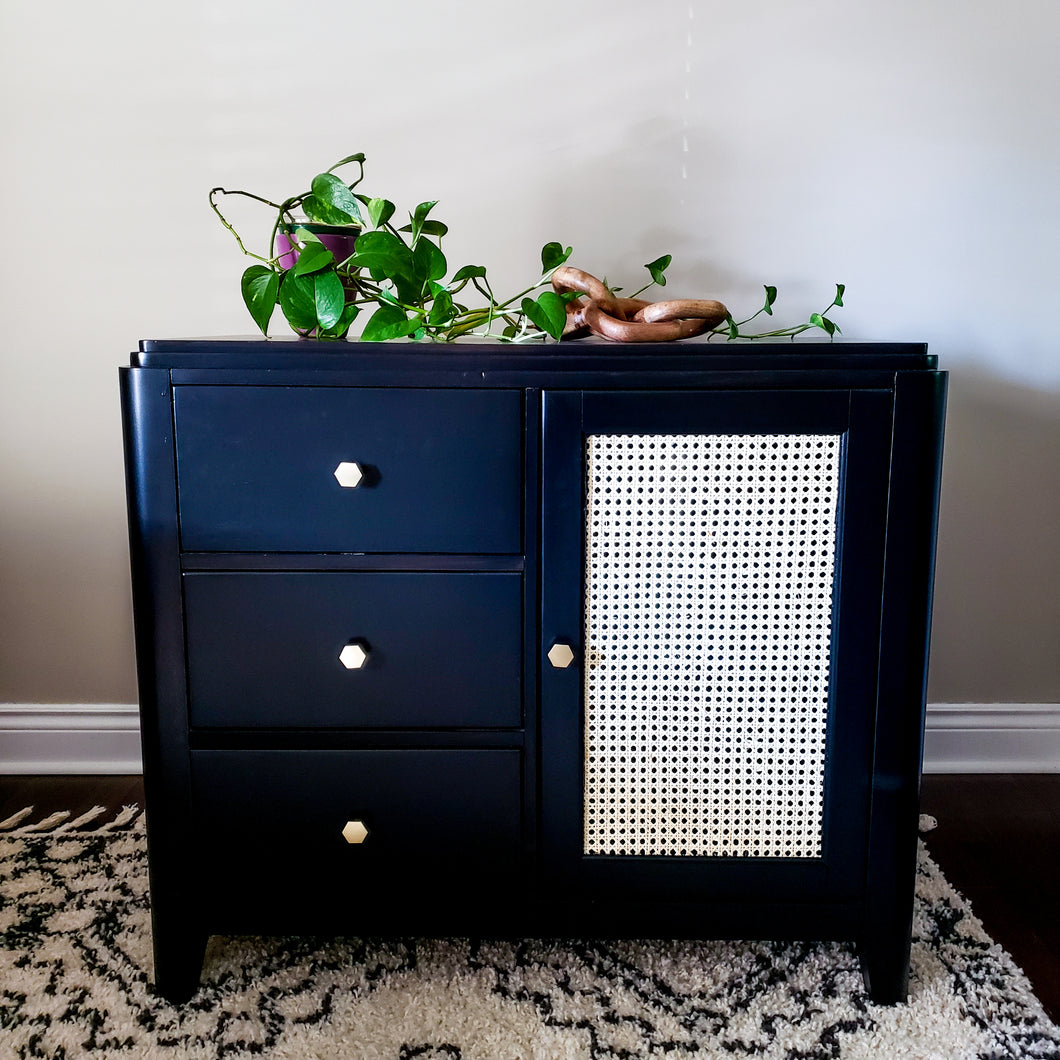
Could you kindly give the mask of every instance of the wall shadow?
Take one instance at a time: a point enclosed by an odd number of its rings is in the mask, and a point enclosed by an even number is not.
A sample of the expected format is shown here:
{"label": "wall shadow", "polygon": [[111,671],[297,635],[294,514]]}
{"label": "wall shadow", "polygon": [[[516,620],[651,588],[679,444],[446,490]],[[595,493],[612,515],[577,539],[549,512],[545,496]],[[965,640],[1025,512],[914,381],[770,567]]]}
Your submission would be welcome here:
{"label": "wall shadow", "polygon": [[947,419],[928,699],[934,702],[1060,702],[1060,395],[1013,385],[972,367],[951,369]]}

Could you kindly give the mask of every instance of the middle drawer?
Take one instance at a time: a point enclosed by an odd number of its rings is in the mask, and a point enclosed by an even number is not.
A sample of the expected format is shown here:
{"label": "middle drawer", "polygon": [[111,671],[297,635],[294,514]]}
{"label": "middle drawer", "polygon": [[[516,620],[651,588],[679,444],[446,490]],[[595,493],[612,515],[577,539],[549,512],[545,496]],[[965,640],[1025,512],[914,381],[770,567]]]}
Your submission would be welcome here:
{"label": "middle drawer", "polygon": [[522,723],[522,574],[513,572],[342,572],[200,572],[184,574],[190,723],[193,727],[380,728],[519,727]]}

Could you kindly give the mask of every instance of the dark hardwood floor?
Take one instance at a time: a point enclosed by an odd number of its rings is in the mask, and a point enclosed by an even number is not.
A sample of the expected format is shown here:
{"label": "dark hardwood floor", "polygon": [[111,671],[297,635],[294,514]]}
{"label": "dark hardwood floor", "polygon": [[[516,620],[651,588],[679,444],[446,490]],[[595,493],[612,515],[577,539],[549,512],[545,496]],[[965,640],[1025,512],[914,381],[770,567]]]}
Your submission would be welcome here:
{"label": "dark hardwood floor", "polygon": [[970,902],[991,937],[1009,951],[1027,975],[1052,1020],[1060,1025],[1060,774],[1020,775],[927,775],[922,780],[921,810],[937,818],[940,825],[925,837],[927,848],[950,881]]}
{"label": "dark hardwood floor", "polygon": [[[921,809],[939,820],[938,828],[925,837],[928,849],[952,884],[967,897],[991,936],[1012,954],[1027,975],[1053,1021],[1060,1024],[1060,774],[1052,775],[930,775],[923,778]],[[27,805],[36,806],[35,820],[62,809],[80,813],[100,804],[115,812],[126,804],[143,802],[141,777],[84,776],[80,777],[0,776],[0,822]]]}
{"label": "dark hardwood floor", "polygon": [[119,776],[97,775],[80,776],[0,775],[0,822],[26,807],[32,806],[36,809],[30,820],[34,821],[42,819],[57,811],[69,810],[75,817],[99,804],[114,814],[124,805],[143,804],[143,785],[141,776]]}

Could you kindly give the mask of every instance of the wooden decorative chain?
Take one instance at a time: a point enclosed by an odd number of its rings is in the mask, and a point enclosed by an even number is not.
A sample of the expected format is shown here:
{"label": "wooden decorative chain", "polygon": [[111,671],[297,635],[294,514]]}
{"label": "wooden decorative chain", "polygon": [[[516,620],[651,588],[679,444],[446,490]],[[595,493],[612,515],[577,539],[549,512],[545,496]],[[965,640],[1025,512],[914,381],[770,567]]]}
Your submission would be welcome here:
{"label": "wooden decorative chain", "polygon": [[713,328],[727,319],[729,310],[719,301],[700,299],[681,299],[652,302],[635,298],[617,298],[600,280],[583,270],[563,265],[553,273],[552,284],[557,293],[577,293],[586,295],[587,299],[578,298],[566,304],[567,320],[563,333],[563,338],[578,338],[590,333],[618,342],[651,342],[684,339]]}

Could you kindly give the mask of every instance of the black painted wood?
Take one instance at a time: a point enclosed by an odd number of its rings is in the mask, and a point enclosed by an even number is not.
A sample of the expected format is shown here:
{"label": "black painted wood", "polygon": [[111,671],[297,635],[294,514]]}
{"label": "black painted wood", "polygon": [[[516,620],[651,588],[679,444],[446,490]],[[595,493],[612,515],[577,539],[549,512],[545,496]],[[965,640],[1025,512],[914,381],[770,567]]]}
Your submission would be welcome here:
{"label": "black painted wood", "polygon": [[338,553],[286,553],[274,552],[252,553],[210,553],[185,551],[180,558],[183,571],[338,571],[342,570],[379,571],[423,571],[427,572],[450,571],[523,571],[526,566],[523,555],[424,554]]}
{"label": "black painted wood", "polygon": [[[373,891],[373,923],[390,930],[538,933],[607,930],[621,916],[622,932],[859,939],[873,995],[891,1000],[903,994],[915,822],[909,808],[918,778],[943,379],[921,344],[821,344],[523,347],[202,340],[146,342],[122,374],[158,982],[175,999],[194,989],[205,930],[361,930],[350,903]],[[738,859],[635,859],[620,868],[577,854],[581,827],[582,710],[579,666],[556,671],[545,660],[554,638],[579,647],[582,634],[582,438],[586,430],[673,431],[834,431],[845,436],[824,855],[809,866]],[[496,864],[518,863],[517,879],[476,901],[421,905],[395,884],[404,869],[454,852],[473,880],[495,836],[504,836]],[[334,846],[337,808],[370,788],[369,813],[385,815],[388,801],[414,840],[409,848],[374,844],[373,888],[348,871],[350,851]],[[337,674],[334,657],[343,637],[369,640],[369,668]],[[325,652],[317,643],[369,611],[400,647],[389,656],[374,634],[347,628]],[[369,471],[363,487],[344,491],[330,475],[338,460],[355,460]],[[379,679],[369,699],[344,700],[345,677]],[[298,881],[296,901],[280,903],[271,878]],[[233,882],[221,901],[218,869]],[[475,660],[474,673],[461,672],[460,656]],[[296,857],[276,835],[295,836]]]}
{"label": "black painted wood", "polygon": [[532,737],[522,728],[473,728],[463,727],[426,729],[418,728],[397,729],[305,728],[256,728],[192,729],[189,740],[191,750],[240,749],[282,750],[294,747],[304,750],[359,750],[451,748],[532,748]]}
{"label": "black painted wood", "polygon": [[522,664],[524,681],[523,808],[523,841],[528,861],[530,879],[536,869],[539,849],[538,778],[540,768],[539,747],[539,714],[538,631],[540,627],[540,595],[539,528],[537,514],[540,510],[540,463],[542,396],[540,390],[529,386],[525,392],[524,421],[526,425],[524,460],[524,539],[525,557],[523,602],[524,606],[524,639]]}
{"label": "black painted wood", "polygon": [[[284,904],[305,909],[323,905],[336,923],[336,934],[371,920],[374,906],[407,899],[411,891],[420,905],[439,907],[457,891],[465,898],[512,886],[522,878],[521,767],[518,750],[447,749],[338,751],[273,750],[195,751],[191,756],[200,870],[212,874],[211,896],[227,907],[267,910]],[[368,832],[361,842],[348,842],[343,833],[349,822],[360,822]]]}
{"label": "black painted wood", "polygon": [[[518,573],[396,572],[266,572],[190,573],[184,576],[188,650],[189,720],[191,727],[385,728],[516,727],[522,724],[522,577]],[[360,645],[368,657],[359,669],[344,668],[339,655],[347,643]]]}
{"label": "black painted wood", "polygon": [[[562,671],[543,664],[542,720],[550,744],[543,755],[550,768],[541,785],[545,864],[562,886],[585,894],[648,898],[662,891],[675,899],[707,894],[720,901],[783,894],[790,900],[839,903],[861,895],[864,884],[872,731],[871,716],[864,706],[874,696],[889,452],[891,397],[887,392],[736,392],[700,394],[648,394],[605,392],[547,395],[542,523],[555,529],[545,540],[542,635],[543,653],[559,640],[575,648],[576,662]],[[584,757],[582,702],[583,545],[584,443],[589,434],[660,434],[832,433],[844,436],[834,619],[826,759],[823,854],[820,858],[628,857],[583,855],[582,817]]]}
{"label": "black painted wood", "polygon": [[872,774],[872,807],[869,822],[869,858],[861,952],[866,980],[874,996],[886,1001],[903,999],[907,991],[915,864],[931,612],[947,376],[940,373],[899,373],[896,378],[884,574],[876,716],[876,743]]}
{"label": "black painted wood", "polygon": [[771,371],[826,370],[830,373],[850,368],[860,371],[936,369],[937,360],[923,343],[888,343],[792,341],[720,342],[703,338],[663,344],[618,344],[596,339],[560,344],[544,343],[531,346],[469,340],[446,346],[410,343],[340,343],[292,338],[269,339],[253,338],[143,339],[129,362],[135,366],[192,371],[200,369],[240,371],[285,370],[335,373],[351,369],[351,358],[356,360],[355,372],[388,372],[391,376],[424,371],[447,374],[449,384],[458,381],[468,386],[498,370],[554,378],[559,372],[648,372],[655,376],[656,385],[672,386],[667,380],[680,371]]}
{"label": "black painted wood", "polygon": [[[182,548],[191,551],[521,553],[522,393],[515,391],[195,386],[174,389]],[[333,473],[341,462],[357,462],[365,476],[355,488],[341,486]]]}
{"label": "black painted wood", "polygon": [[182,596],[179,558],[177,503],[171,385],[165,369],[121,370],[120,380],[128,501],[132,585],[146,808],[151,820],[148,836],[155,983],[163,994],[176,1000],[191,996],[207,941],[200,924],[198,899],[185,853],[193,847]]}

